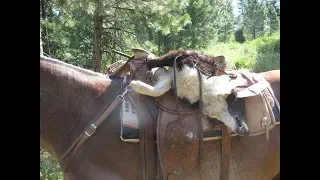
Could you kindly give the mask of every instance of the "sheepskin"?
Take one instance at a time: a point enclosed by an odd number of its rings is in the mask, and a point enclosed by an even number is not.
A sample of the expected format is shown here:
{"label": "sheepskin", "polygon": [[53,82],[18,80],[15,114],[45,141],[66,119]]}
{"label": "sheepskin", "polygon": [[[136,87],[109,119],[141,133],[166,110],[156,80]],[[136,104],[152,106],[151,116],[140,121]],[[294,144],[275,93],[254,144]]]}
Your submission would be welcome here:
{"label": "sheepskin", "polygon": [[[233,131],[237,133],[237,124],[236,120],[232,117],[228,110],[228,107],[226,99],[228,95],[230,95],[233,87],[234,87],[232,83],[230,83],[230,77],[227,75],[217,76],[213,76],[209,78],[205,75],[201,74],[203,92],[202,93],[203,109],[202,113],[212,118],[216,118],[222,122]],[[173,84],[173,69],[165,70],[161,67],[158,67],[151,70],[152,77],[154,81],[152,81],[152,85],[147,84],[138,80],[133,80],[130,84],[133,90],[138,93],[154,97],[160,96],[171,89]],[[181,98],[185,98],[192,104],[200,100],[199,83],[198,73],[195,68],[191,68],[187,65],[183,65],[182,69],[176,72],[176,78],[177,96]]]}
{"label": "sheepskin", "polygon": [[151,79],[153,84],[151,85],[150,85],[139,80],[132,80],[130,84],[133,90],[140,94],[146,95],[154,97],[158,97],[162,95],[166,92],[170,90],[173,78],[169,72],[163,67],[158,67],[156,68],[152,68],[151,72]]}

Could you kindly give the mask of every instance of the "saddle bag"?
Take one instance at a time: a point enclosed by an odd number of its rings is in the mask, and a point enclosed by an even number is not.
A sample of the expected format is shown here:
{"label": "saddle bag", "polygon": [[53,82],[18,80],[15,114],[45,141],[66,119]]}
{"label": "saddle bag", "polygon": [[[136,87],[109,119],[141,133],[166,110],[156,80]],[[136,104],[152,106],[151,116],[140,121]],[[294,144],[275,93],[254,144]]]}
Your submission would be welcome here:
{"label": "saddle bag", "polygon": [[248,130],[248,136],[257,136],[266,133],[266,138],[269,139],[269,131],[275,126],[276,122],[273,112],[273,108],[275,104],[273,97],[275,97],[269,83],[265,79],[259,75],[255,73],[251,73],[244,71],[240,71],[236,79],[241,83],[237,85],[234,89],[236,96],[242,103],[242,106],[245,120]]}

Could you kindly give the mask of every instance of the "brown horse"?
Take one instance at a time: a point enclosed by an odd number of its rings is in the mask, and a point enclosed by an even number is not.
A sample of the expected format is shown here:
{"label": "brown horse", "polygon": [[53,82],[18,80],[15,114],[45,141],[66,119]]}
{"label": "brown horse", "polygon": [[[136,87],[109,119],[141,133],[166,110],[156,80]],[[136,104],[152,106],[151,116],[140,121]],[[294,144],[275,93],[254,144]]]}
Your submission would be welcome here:
{"label": "brown horse", "polygon": [[[40,57],[40,146],[58,160],[62,157],[63,154],[96,115],[117,93],[121,85],[121,80],[116,78],[112,79],[107,75],[97,73],[68,64],[57,60],[44,57]],[[107,179],[116,180],[120,179],[129,180],[140,180],[139,157],[139,143],[124,143],[120,138],[120,106],[115,109],[88,140],[81,147],[69,165],[67,170],[63,170],[63,176],[65,180],[94,180]],[[231,150],[229,179],[232,180],[244,179],[249,180],[270,180],[280,172],[280,124],[270,131],[270,140],[266,140],[265,135],[250,137],[240,137],[242,136],[231,137]],[[203,179],[220,180],[221,140],[204,142],[204,158],[201,171]],[[261,73],[270,83],[279,102],[280,102],[280,70]],[[196,173],[186,179],[200,179]]]}

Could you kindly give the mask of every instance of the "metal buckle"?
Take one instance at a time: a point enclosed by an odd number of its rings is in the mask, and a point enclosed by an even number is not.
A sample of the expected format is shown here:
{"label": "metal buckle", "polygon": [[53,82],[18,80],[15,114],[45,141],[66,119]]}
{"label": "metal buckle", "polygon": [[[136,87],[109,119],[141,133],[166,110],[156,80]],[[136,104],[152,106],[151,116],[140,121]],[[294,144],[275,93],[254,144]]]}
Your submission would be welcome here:
{"label": "metal buckle", "polygon": [[239,116],[237,114],[236,117],[235,116],[236,120],[236,121],[238,124],[239,129],[238,132],[239,134],[243,134],[244,132],[244,127],[241,121],[240,120]]}
{"label": "metal buckle", "polygon": [[267,117],[263,117],[262,124],[264,130],[267,126],[267,122],[268,118]]}
{"label": "metal buckle", "polygon": [[239,126],[239,133],[242,134],[244,133],[244,127],[243,126]]}
{"label": "metal buckle", "polygon": [[89,137],[94,133],[97,128],[94,124],[91,124],[91,125],[94,129],[91,134],[90,134],[85,131],[85,134]]}
{"label": "metal buckle", "polygon": [[126,86],[125,91],[120,95],[117,96],[119,97],[123,100],[125,95],[127,94],[125,93],[132,91],[133,90],[130,85]]}

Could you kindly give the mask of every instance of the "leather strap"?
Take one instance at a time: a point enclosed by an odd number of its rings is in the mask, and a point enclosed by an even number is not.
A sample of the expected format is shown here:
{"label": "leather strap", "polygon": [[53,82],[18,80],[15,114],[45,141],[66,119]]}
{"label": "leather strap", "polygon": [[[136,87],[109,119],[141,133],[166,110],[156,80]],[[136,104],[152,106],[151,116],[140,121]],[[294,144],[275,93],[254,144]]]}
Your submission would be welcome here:
{"label": "leather strap", "polygon": [[[86,127],[84,132],[80,134],[80,135],[74,143],[70,147],[68,152],[69,156],[66,156],[67,158],[62,163],[62,169],[63,167],[65,171],[66,170],[74,156],[76,152],[78,152],[79,149],[85,142],[95,131],[98,126],[109,116],[112,112],[123,100],[124,99],[119,96],[117,96],[115,100],[112,101],[110,105],[106,108],[96,121]],[[66,157],[65,156],[61,156],[64,157]]]}
{"label": "leather strap", "polygon": [[198,119],[198,123],[199,139],[199,163],[201,169],[202,159],[203,161],[203,136],[202,116],[202,107],[203,109],[202,98],[203,93],[202,90],[202,79],[200,71],[196,65],[196,68],[198,73],[199,85],[199,96],[200,94],[199,103]]}
{"label": "leather strap", "polygon": [[[63,154],[59,160],[62,164],[61,167],[66,171],[75,154],[77,153],[80,148],[86,141],[95,131],[99,126],[112,112],[123,100],[123,97],[127,92],[133,90],[131,89],[126,89],[130,86],[128,86],[138,70],[146,63],[144,62],[136,68],[129,79],[117,93],[117,97],[116,95],[99,113],[85,129],[72,144]],[[130,70],[129,68],[125,68],[123,67],[128,65],[128,60],[122,67],[121,76],[123,75]],[[121,92],[125,89],[123,93]],[[119,94],[122,93],[121,95]]]}
{"label": "leather strap", "polygon": [[141,176],[143,180],[145,180],[154,179],[156,175],[156,169],[155,152],[153,134],[154,134],[152,116],[148,109],[147,105],[151,98],[146,96],[138,94],[140,95],[137,95],[137,109],[139,117],[139,133],[140,135],[139,139],[141,170]]}
{"label": "leather strap", "polygon": [[273,89],[272,91],[271,87],[269,87],[267,88],[271,95],[272,95],[277,108],[278,108],[279,113],[280,115],[280,106],[279,102],[274,94]]}
{"label": "leather strap", "polygon": [[[202,79],[201,74],[199,69],[196,64],[197,73],[198,71],[199,87],[199,96],[200,94],[199,103],[198,119],[198,123],[199,139],[199,157],[198,161],[199,167],[200,172],[201,172],[202,167],[203,155],[203,137],[202,114],[203,105],[202,98],[203,93],[202,90]],[[203,173],[199,173],[200,175],[200,179],[202,179],[202,174]]]}
{"label": "leather strap", "polygon": [[230,135],[229,135],[227,127],[222,123],[221,125],[222,135],[222,145],[221,162],[220,179],[221,180],[227,180],[229,176],[229,163],[230,145]]}
{"label": "leather strap", "polygon": [[176,67],[176,62],[177,58],[181,57],[179,56],[177,56],[174,60],[173,67],[174,65],[173,69],[174,67],[173,73],[174,71],[174,81],[173,79],[174,89],[175,96],[176,102],[175,100],[176,104],[177,111],[178,117],[178,119],[181,123],[181,115],[179,110],[178,99],[177,89],[176,82],[176,70],[177,72]]}

